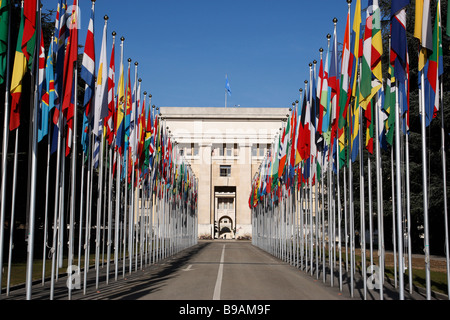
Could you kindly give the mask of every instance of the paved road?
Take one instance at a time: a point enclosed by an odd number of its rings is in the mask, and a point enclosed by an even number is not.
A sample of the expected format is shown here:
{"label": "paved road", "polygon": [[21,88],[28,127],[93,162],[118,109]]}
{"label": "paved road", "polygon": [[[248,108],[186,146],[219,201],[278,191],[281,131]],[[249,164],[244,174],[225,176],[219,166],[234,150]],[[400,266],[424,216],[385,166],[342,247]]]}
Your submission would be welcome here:
{"label": "paved road", "polygon": [[[81,290],[72,290],[72,300],[150,300],[154,301],[171,300],[207,301],[218,300],[317,300],[363,300],[363,293],[360,279],[355,279],[356,285],[354,298],[350,297],[348,278],[344,278],[343,292],[339,291],[336,277],[332,288],[328,279],[327,283],[323,283],[321,274],[318,280],[308,272],[300,270],[278,259],[254,246],[248,241],[199,241],[198,245],[192,247],[141,270],[126,271],[125,277],[120,270],[118,280],[114,281],[114,268],[112,267],[109,285],[105,283],[105,267],[100,270],[99,288],[95,289],[95,270],[91,269],[88,273],[88,280],[86,294]],[[32,299],[41,300],[49,299],[49,281],[43,286],[39,284],[33,287]],[[61,277],[55,288],[54,300],[67,300],[66,277]],[[11,291],[11,297],[2,297],[2,299],[20,300],[26,297],[23,289]],[[399,299],[395,290],[390,290],[387,282],[385,292],[385,299]],[[367,293],[367,300],[378,300],[377,292],[372,290]],[[424,297],[415,292],[413,296],[406,294],[404,298],[422,300]]]}

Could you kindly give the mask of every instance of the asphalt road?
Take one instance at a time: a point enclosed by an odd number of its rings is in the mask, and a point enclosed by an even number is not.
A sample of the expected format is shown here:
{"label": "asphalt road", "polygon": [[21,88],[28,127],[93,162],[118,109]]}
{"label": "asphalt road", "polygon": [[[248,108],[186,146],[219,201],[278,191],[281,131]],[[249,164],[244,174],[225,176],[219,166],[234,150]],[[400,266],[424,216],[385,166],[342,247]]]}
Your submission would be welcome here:
{"label": "asphalt road", "polygon": [[[316,275],[311,276],[309,271],[301,270],[274,257],[268,253],[254,246],[248,241],[215,241],[201,241],[196,245],[146,267],[134,269],[130,272],[127,267],[124,275],[120,269],[118,279],[114,280],[114,268],[112,264],[108,286],[105,280],[106,267],[100,269],[99,288],[95,287],[95,270],[91,268],[87,274],[87,288],[85,294],[83,288],[72,290],[72,300],[108,300],[185,301],[211,301],[215,300],[230,301],[257,301],[330,300],[360,300],[364,299],[361,279],[355,278],[355,288],[353,298],[350,294],[349,278],[344,277],[343,291],[339,290],[337,276],[332,287],[328,277],[325,284],[320,274],[318,280]],[[43,286],[39,283],[33,287],[32,300],[49,300],[50,280]],[[66,283],[66,276],[61,276],[56,284],[54,296],[54,300],[68,300],[68,294]],[[9,298],[2,294],[1,300],[20,300],[26,298],[24,289],[12,290]],[[398,294],[386,280],[384,294],[384,299],[398,299]],[[370,290],[366,292],[368,300],[379,300],[377,290]],[[413,295],[405,294],[406,299],[423,300],[425,296],[415,293]]]}

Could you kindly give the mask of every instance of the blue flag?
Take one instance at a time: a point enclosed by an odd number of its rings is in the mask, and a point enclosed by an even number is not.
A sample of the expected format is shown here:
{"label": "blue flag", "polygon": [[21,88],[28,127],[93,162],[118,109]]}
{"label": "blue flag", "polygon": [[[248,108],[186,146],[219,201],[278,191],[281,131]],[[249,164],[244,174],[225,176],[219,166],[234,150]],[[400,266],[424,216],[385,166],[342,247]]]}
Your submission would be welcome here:
{"label": "blue flag", "polygon": [[225,87],[229,95],[231,96],[231,90],[230,85],[226,74],[226,83]]}

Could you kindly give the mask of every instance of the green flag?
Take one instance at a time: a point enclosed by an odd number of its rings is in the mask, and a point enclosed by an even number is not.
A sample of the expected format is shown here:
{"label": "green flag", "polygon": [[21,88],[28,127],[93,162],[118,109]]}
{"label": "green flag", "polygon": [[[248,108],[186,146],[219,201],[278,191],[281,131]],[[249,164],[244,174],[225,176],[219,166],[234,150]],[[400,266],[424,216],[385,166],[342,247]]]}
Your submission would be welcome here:
{"label": "green flag", "polygon": [[10,5],[9,0],[1,0],[0,11],[0,85],[4,83],[6,79],[7,54],[8,46],[8,41],[9,19],[9,15]]}

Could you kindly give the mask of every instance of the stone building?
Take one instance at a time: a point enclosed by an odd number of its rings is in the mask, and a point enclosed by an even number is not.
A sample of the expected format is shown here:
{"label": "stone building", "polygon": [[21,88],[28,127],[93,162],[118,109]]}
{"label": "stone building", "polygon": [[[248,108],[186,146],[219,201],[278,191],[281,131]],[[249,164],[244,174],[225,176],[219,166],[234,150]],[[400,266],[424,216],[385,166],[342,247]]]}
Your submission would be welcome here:
{"label": "stone building", "polygon": [[167,127],[180,152],[190,164],[192,169],[199,181],[198,212],[198,237],[203,238],[223,238],[227,239],[250,238],[252,230],[251,225],[251,213],[248,203],[252,179],[282,126],[288,116],[289,108],[215,108],[161,107],[160,112],[163,125]]}

